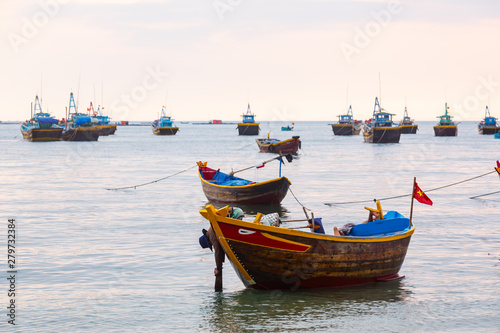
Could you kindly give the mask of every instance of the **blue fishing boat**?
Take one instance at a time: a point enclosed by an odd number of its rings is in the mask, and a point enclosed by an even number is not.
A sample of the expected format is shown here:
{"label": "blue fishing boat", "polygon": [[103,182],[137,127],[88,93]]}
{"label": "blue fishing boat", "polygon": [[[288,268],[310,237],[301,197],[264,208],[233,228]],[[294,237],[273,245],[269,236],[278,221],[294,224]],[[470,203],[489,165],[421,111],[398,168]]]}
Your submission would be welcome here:
{"label": "blue fishing boat", "polygon": [[171,119],[171,116],[167,116],[165,112],[165,106],[163,106],[162,109],[160,118],[156,120],[152,123],[152,130],[155,135],[175,135],[179,129],[178,127],[173,126],[173,119]]}
{"label": "blue fishing boat", "polygon": [[103,107],[101,108],[99,104],[97,110],[94,110],[92,102],[90,102],[90,106],[91,107],[87,108],[88,112],[92,119],[96,120],[96,126],[100,128],[100,136],[104,136],[113,135],[117,129],[117,125],[116,124],[112,124],[111,125],[109,116],[106,116],[102,114]]}
{"label": "blue fishing boat", "polygon": [[331,125],[334,135],[346,136],[355,135],[359,135],[361,130],[362,122],[354,119],[353,117],[352,106],[349,106],[347,113],[342,115],[338,115],[339,119],[337,123]]}
{"label": "blue fishing boat", "polygon": [[485,114],[485,118],[478,125],[478,130],[479,134],[484,135],[489,135],[498,133],[499,130],[500,132],[500,127],[497,123],[497,118],[494,117],[490,115],[489,108],[490,107],[486,106]]}
{"label": "blue fishing boat", "polygon": [[404,116],[399,125],[402,129],[402,134],[416,134],[418,129],[418,125],[414,124],[414,120],[412,119],[408,116],[407,107],[405,106]]}
{"label": "blue fishing boat", "polygon": [[31,111],[32,115],[30,119],[25,122],[21,125],[21,131],[24,139],[31,141],[60,141],[63,128],[58,125],[59,121],[51,116],[49,113],[42,112],[41,105],[39,98],[36,95],[34,106]]}
{"label": "blue fishing boat", "polygon": [[500,139],[500,131],[496,133],[495,132],[494,138],[496,139]]}
{"label": "blue fishing boat", "polygon": [[100,135],[101,129],[94,125],[98,122],[96,120],[92,120],[92,118],[86,114],[78,112],[76,105],[74,100],[73,93],[70,93],[69,107],[66,119],[64,125],[64,129],[62,133],[62,139],[65,141],[97,141]]}
{"label": "blue fishing boat", "polygon": [[258,135],[260,130],[259,123],[255,123],[255,116],[256,115],[251,112],[250,106],[248,103],[247,111],[246,113],[242,115],[242,122],[237,124],[237,128],[239,132],[239,135]]}
{"label": "blue fishing boat", "polygon": [[441,115],[441,116],[436,117],[441,119],[440,120],[436,126],[434,126],[435,137],[436,136],[457,136],[458,129],[457,128],[457,124],[453,122],[454,121],[450,118],[454,117],[448,114],[448,112],[449,108],[445,102],[445,114]]}
{"label": "blue fishing boat", "polygon": [[366,122],[363,131],[364,142],[375,143],[399,143],[401,132],[402,130],[400,126],[395,126],[392,120],[393,114],[387,112],[381,108],[377,97],[376,96],[374,109],[372,118]]}
{"label": "blue fishing boat", "polygon": [[197,162],[199,169],[199,175],[204,193],[208,200],[212,202],[236,204],[266,204],[264,205],[278,204],[283,200],[286,195],[291,182],[285,177],[281,177],[261,182],[256,182],[237,177],[233,175],[224,173],[219,170],[212,169],[207,166],[207,162]]}
{"label": "blue fishing boat", "polygon": [[[281,127],[281,131],[292,131],[294,127],[289,125],[285,126],[283,126]],[[294,125],[294,123],[291,124]]]}

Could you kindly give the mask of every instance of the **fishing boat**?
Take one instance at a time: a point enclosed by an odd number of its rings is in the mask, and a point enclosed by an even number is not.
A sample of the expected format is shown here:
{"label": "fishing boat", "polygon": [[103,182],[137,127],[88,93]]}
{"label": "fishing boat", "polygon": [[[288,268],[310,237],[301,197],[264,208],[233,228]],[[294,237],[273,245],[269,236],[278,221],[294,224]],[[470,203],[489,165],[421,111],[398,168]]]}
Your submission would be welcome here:
{"label": "fishing boat", "polygon": [[457,124],[454,123],[451,118],[453,117],[448,114],[449,106],[448,108],[447,103],[445,103],[445,114],[441,115],[436,118],[441,118],[440,119],[437,125],[432,128],[434,128],[435,136],[457,136]]}
{"label": "fishing boat", "polygon": [[237,124],[237,128],[239,132],[239,135],[258,135],[260,130],[259,123],[255,123],[255,116],[256,115],[251,112],[250,106],[248,103],[247,111],[246,113],[242,115],[242,122]]}
{"label": "fishing boat", "polygon": [[175,135],[179,129],[178,127],[173,126],[173,119],[165,114],[165,106],[163,106],[162,109],[161,113],[161,117],[153,122],[152,125],[152,130],[154,134],[159,135]]}
{"label": "fishing boat", "polygon": [[91,107],[87,108],[88,113],[91,118],[96,120],[96,126],[100,128],[100,136],[104,136],[113,135],[117,129],[117,125],[116,124],[112,124],[111,125],[109,116],[105,116],[101,113],[104,108],[104,107],[101,108],[99,104],[97,110],[94,110],[92,102],[90,102],[90,106]]}
{"label": "fishing boat", "polygon": [[89,116],[83,113],[79,113],[74,100],[73,93],[70,93],[70,98],[69,107],[66,119],[64,125],[64,129],[61,136],[64,141],[97,141],[100,135],[101,129],[96,126],[97,120],[94,120]]}
{"label": "fishing boat", "polygon": [[[281,127],[281,131],[292,131],[294,127],[289,125],[285,126],[283,126]],[[294,125],[294,123],[291,124]]]}
{"label": "fishing boat", "polygon": [[499,130],[496,134],[495,132],[494,138],[496,139],[500,139],[500,132]]}
{"label": "fishing boat", "polygon": [[405,106],[404,116],[399,125],[400,126],[402,130],[401,131],[402,134],[416,134],[418,129],[418,125],[414,124],[414,120],[412,119],[408,116],[407,107]]}
{"label": "fishing boat", "polygon": [[270,138],[266,138],[256,139],[257,144],[261,152],[269,153],[286,154],[297,154],[298,150],[301,146],[300,136],[294,136],[290,139],[285,140],[281,140]]}
{"label": "fishing boat", "polygon": [[24,139],[31,141],[60,141],[63,128],[60,126],[58,126],[59,121],[51,116],[49,113],[42,112],[41,105],[38,96],[36,96],[34,106],[31,111],[32,115],[30,119],[21,125],[21,131]]}
{"label": "fishing boat", "polygon": [[283,200],[286,195],[291,182],[285,177],[281,177],[261,182],[255,182],[230,175],[207,167],[207,162],[197,162],[198,166],[199,175],[204,193],[209,201],[218,203],[241,204],[278,204]]}
{"label": "fishing boat", "polygon": [[394,126],[392,119],[393,114],[387,112],[381,108],[377,96],[375,99],[375,104],[372,118],[369,121],[365,122],[363,133],[364,141],[371,143],[399,143],[401,132],[402,130],[400,126]]}
{"label": "fishing boat", "polygon": [[489,108],[490,107],[486,106],[485,114],[485,118],[478,124],[478,128],[479,134],[484,135],[489,135],[498,133],[499,130],[500,132],[500,127],[497,123],[497,118],[494,117],[490,115]]}
{"label": "fishing boat", "polygon": [[338,115],[339,120],[336,124],[331,124],[334,135],[345,136],[355,135],[359,135],[361,130],[362,122],[354,119],[353,118],[352,106],[349,106],[347,113],[343,115]]}
{"label": "fishing boat", "polygon": [[[394,211],[388,211],[382,219],[368,223],[355,225],[348,236],[338,236],[262,224],[262,214],[258,213],[254,221],[246,221],[227,217],[228,206],[217,210],[211,205],[207,205],[205,210],[201,210],[200,214],[208,220],[238,276],[247,288],[258,289],[286,289],[295,290],[301,288],[322,288],[358,285],[372,282],[397,280],[402,277],[398,273],[403,264],[412,235],[415,229],[409,219]],[[309,220],[313,226],[319,219]]]}

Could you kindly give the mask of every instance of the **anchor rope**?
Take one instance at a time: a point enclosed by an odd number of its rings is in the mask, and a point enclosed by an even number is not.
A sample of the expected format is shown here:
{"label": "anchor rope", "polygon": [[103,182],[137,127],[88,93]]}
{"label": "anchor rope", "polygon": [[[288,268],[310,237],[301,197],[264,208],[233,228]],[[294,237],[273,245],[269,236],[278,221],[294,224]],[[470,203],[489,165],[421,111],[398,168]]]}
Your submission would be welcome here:
{"label": "anchor rope", "polygon": [[[457,182],[438,187],[426,190],[425,189],[426,194],[428,192],[434,191],[453,186],[473,180],[494,173],[496,173],[496,170],[477,176],[473,177]],[[349,204],[366,203],[374,201],[372,200],[363,200],[361,201],[340,202],[336,203],[324,203],[324,204],[329,206],[345,204]],[[405,197],[413,195],[411,193],[409,194],[399,195],[395,196],[378,199],[379,201],[388,200]],[[471,197],[471,199],[473,198],[475,197]],[[490,193],[493,194],[495,193]]]}
{"label": "anchor rope", "polygon": [[132,188],[137,189],[135,188],[151,184],[167,179],[185,172],[196,167],[197,167],[197,165],[193,165],[193,166],[178,172],[159,179],[145,183],[137,185],[130,186],[118,188],[106,188],[106,190],[114,190],[112,191],[119,190],[128,189]]}

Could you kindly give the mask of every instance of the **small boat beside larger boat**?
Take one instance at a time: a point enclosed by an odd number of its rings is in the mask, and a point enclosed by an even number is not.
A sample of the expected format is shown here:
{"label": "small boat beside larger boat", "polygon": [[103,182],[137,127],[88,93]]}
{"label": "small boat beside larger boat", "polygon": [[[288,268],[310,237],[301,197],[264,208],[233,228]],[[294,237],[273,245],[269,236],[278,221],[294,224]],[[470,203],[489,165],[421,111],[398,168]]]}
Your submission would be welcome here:
{"label": "small boat beside larger boat", "polygon": [[257,144],[261,152],[282,154],[284,155],[289,153],[293,154],[297,154],[298,150],[301,146],[300,136],[294,136],[290,139],[285,140],[281,140],[270,138],[266,138],[256,139]]}
{"label": "small boat beside larger boat", "polygon": [[258,135],[260,130],[259,123],[255,123],[255,116],[256,115],[251,112],[250,106],[248,103],[247,111],[246,113],[242,115],[242,122],[238,123],[237,128],[240,136],[241,135]]}
{"label": "small boat beside larger boat", "polygon": [[452,116],[451,117],[448,113],[449,108],[445,102],[445,114],[441,115],[441,116],[436,117],[441,119],[440,120],[437,125],[432,128],[434,128],[435,136],[457,136],[457,124],[456,124],[451,120]]}
{"label": "small boat beside larger boat", "polygon": [[386,112],[381,108],[377,97],[376,96],[374,110],[372,119],[366,122],[363,131],[364,142],[375,143],[399,143],[402,128],[399,126],[394,126],[392,119],[393,114]]}
{"label": "small boat beside larger boat", "polygon": [[35,104],[32,113],[34,112],[30,120],[24,122],[21,126],[21,131],[24,139],[31,141],[60,141],[63,128],[60,126],[58,126],[59,121],[51,116],[49,113],[42,112],[41,105],[38,96],[35,97]]}
{"label": "small boat beside larger boat", "polygon": [[353,135],[359,135],[362,126],[362,122],[353,119],[352,105],[351,107],[350,105],[347,114],[342,115],[338,115],[339,121],[335,124],[331,124],[334,135],[346,136]]}
{"label": "small boat beside larger boat", "polygon": [[485,118],[478,125],[478,130],[479,134],[484,135],[489,135],[497,133],[500,131],[500,126],[498,126],[497,122],[497,118],[491,116],[489,110],[488,106],[486,106],[485,114]]}
{"label": "small boat beside larger boat", "polygon": [[401,121],[399,125],[402,129],[401,133],[404,134],[416,134],[418,129],[418,125],[414,124],[414,120],[412,119],[408,116],[407,107],[405,106],[404,116],[402,121]]}
{"label": "small boat beside larger boat", "polygon": [[62,133],[62,139],[65,141],[97,141],[100,135],[101,129],[95,125],[98,121],[93,119],[89,116],[83,113],[79,113],[77,110],[73,95],[71,92],[68,112],[65,123],[65,127]]}
{"label": "small boat beside larger boat", "polygon": [[175,135],[179,129],[178,127],[173,126],[173,121],[169,115],[168,117],[165,113],[165,108],[163,105],[161,113],[161,117],[153,122],[152,125],[152,130],[155,135]]}
{"label": "small boat beside larger boat", "polygon": [[91,107],[87,108],[89,114],[93,119],[97,120],[96,127],[97,125],[100,129],[100,136],[104,136],[113,135],[115,132],[117,128],[117,124],[112,124],[110,123],[110,119],[108,116],[104,116],[102,113],[103,108],[100,107],[100,104],[97,109],[98,110],[94,110],[92,103],[93,102],[90,102],[90,106]]}
{"label": "small boat beside larger boat", "polygon": [[228,217],[228,206],[217,210],[211,204],[199,213],[208,220],[227,256],[240,279],[247,288],[260,289],[286,289],[295,290],[301,288],[323,288],[356,285],[379,281],[389,281],[401,278],[398,273],[402,266],[415,228],[409,219],[394,211],[387,212],[382,219],[368,223],[354,225],[349,236],[339,236],[308,232],[275,226],[271,226],[261,223],[262,214],[258,214],[254,221],[245,221]]}
{"label": "small boat beside larger boat", "polygon": [[254,182],[244,179],[226,174],[222,172],[207,167],[207,162],[197,162],[198,166],[199,175],[204,193],[209,201],[219,203],[242,204],[278,204],[283,200],[286,195],[291,182],[286,177],[282,177],[262,182]]}

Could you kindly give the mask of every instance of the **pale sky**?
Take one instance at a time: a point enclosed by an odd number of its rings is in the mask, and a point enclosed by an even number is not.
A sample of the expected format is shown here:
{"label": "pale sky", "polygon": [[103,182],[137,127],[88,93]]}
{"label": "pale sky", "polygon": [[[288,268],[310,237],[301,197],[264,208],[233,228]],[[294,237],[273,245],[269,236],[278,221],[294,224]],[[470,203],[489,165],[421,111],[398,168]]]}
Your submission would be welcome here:
{"label": "pale sky", "polygon": [[44,110],[59,118],[64,117],[70,93],[74,93],[81,111],[85,111],[91,101],[104,105],[112,120],[153,121],[164,104],[175,120],[240,120],[249,101],[258,121],[337,120],[337,115],[345,112],[348,104],[352,105],[355,118],[363,120],[371,118],[375,96],[381,97],[382,107],[395,114],[394,120],[401,120],[405,106],[416,121],[433,120],[444,111],[445,101],[457,121],[480,121],[484,116],[484,108],[489,102],[492,115],[500,118],[500,2],[493,0],[414,0],[410,1],[344,0],[143,0],[0,0],[0,121],[25,120],[30,116],[30,105],[37,94],[42,96]]}

